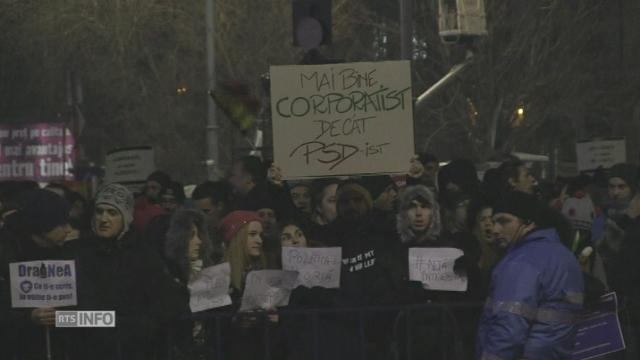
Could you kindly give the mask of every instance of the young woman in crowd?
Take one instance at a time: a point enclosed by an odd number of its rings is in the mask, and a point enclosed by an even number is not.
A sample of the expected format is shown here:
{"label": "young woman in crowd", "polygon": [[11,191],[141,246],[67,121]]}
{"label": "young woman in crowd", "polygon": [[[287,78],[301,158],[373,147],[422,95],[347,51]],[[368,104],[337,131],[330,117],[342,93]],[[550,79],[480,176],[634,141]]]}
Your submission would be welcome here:
{"label": "young woman in crowd", "polygon": [[[264,252],[262,235],[263,231],[262,220],[257,212],[239,210],[232,212],[222,219],[221,226],[225,243],[227,248],[224,259],[230,264],[231,290],[232,307],[236,310],[240,308],[247,276],[251,271],[268,269],[267,259]],[[270,326],[274,327],[277,320],[274,316],[266,316],[252,311],[248,312],[238,312],[232,322],[229,338],[228,350],[234,359],[262,359],[264,355],[264,326]]]}
{"label": "young woman in crowd", "polygon": [[[349,338],[339,321],[341,314],[316,314],[315,320],[313,314],[287,314],[286,310],[280,314],[280,332],[285,345],[282,355],[283,359],[291,360],[308,359],[313,358],[314,337],[317,336],[318,359],[340,359],[345,353],[340,345]],[[317,287],[311,288],[300,286],[291,292],[289,304],[285,309],[291,310],[331,308],[335,306],[337,290]],[[302,221],[291,220],[283,222],[280,234],[280,247],[310,248],[325,246],[310,238],[307,230]],[[308,325],[315,323],[318,329],[314,335],[313,328]]]}
{"label": "young woman in crowd", "polygon": [[[174,281],[174,291],[171,295],[171,306],[169,310],[174,314],[174,318],[191,313],[189,306],[189,295],[188,284],[202,269],[212,265],[210,258],[211,249],[204,214],[196,210],[188,209],[180,209],[175,212],[171,219],[164,243],[164,254],[168,270]],[[205,324],[201,321],[189,322],[191,321],[176,320],[171,327],[174,346],[172,350],[175,359],[187,358],[199,353],[203,355],[205,338]]]}
{"label": "young woman in crowd", "polygon": [[232,291],[231,296],[235,304],[239,306],[244,288],[246,277],[249,272],[255,270],[262,270],[267,268],[267,263],[263,248],[263,243],[262,236],[263,230],[262,221],[258,213],[251,211],[234,211],[223,218],[221,225],[224,238],[227,248],[224,259],[230,264],[231,272],[231,283]]}

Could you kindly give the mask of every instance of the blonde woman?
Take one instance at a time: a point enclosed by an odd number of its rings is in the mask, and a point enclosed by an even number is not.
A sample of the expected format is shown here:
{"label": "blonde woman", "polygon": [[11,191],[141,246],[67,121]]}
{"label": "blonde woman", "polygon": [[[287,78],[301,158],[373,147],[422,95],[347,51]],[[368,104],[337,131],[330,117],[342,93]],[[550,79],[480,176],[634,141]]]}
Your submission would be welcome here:
{"label": "blonde woman", "polygon": [[225,261],[230,263],[231,273],[232,299],[239,304],[243,292],[246,277],[249,272],[255,270],[261,270],[267,268],[267,263],[263,248],[263,242],[262,238],[263,228],[261,219],[257,212],[247,211],[234,211],[229,214],[222,220],[221,225],[224,239],[227,249],[225,255]]}
{"label": "blonde woman", "polygon": [[[261,219],[257,212],[247,211],[234,211],[222,219],[221,226],[223,233],[223,238],[227,247],[224,260],[230,264],[231,272],[231,297],[235,308],[240,307],[247,274],[251,271],[266,269],[267,263],[263,248],[262,234],[263,228]],[[269,321],[264,321],[265,317],[260,315],[256,312],[243,312],[236,315],[230,330],[230,358],[245,360],[262,359],[264,355],[262,347],[258,346],[251,346],[248,344],[264,344],[264,326],[275,327],[277,319],[269,315]]]}

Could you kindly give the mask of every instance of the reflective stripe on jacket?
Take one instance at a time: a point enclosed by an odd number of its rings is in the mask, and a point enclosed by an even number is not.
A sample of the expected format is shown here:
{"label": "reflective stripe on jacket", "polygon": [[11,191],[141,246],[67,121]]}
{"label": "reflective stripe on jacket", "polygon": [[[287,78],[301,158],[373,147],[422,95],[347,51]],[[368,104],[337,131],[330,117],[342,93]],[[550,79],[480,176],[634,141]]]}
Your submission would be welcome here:
{"label": "reflective stripe on jacket", "polygon": [[533,231],[513,246],[493,271],[489,298],[479,326],[477,355],[479,359],[561,359],[570,358],[575,341],[576,329],[575,322],[582,308],[583,294],[583,278],[578,264],[574,256],[560,241],[556,229],[542,229]]}

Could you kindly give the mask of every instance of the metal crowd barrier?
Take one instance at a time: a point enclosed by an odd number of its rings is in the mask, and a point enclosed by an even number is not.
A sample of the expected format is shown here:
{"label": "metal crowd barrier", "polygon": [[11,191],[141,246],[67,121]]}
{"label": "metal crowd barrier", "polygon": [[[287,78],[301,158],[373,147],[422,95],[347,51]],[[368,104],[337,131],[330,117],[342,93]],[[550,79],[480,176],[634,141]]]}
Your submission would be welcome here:
{"label": "metal crowd barrier", "polygon": [[[468,315],[476,314],[478,319],[485,303],[462,303],[444,304],[429,303],[425,304],[356,307],[301,309],[303,308],[282,308],[277,311],[280,323],[285,319],[290,319],[295,316],[310,318],[307,330],[312,334],[311,357],[307,360],[321,360],[320,351],[322,337],[326,335],[320,333],[319,322],[328,318],[335,319],[355,319],[356,325],[351,320],[349,325],[357,329],[357,346],[359,355],[356,360],[410,360],[418,358],[429,358],[447,360],[464,360],[473,356],[474,340],[462,333],[460,319],[455,315],[461,311]],[[200,322],[207,330],[206,342],[202,347],[208,350],[208,354],[195,357],[177,357],[174,353],[173,333],[168,336],[166,359],[173,360],[193,359],[222,360],[234,360],[238,358],[232,353],[227,353],[223,339],[223,326],[228,325],[239,313],[213,311],[198,313],[182,317],[179,321]],[[442,345],[437,354],[414,354],[414,320],[426,313],[432,316],[436,313],[437,324],[432,324],[440,329],[438,342]],[[368,353],[367,322],[374,316],[382,316],[381,314],[391,315],[394,320],[385,332],[389,337],[388,352],[371,357]],[[267,318],[271,314],[264,312],[250,313],[260,319],[262,338],[262,360],[280,360],[272,357],[272,330]],[[478,325],[468,323],[464,326],[473,326]]]}

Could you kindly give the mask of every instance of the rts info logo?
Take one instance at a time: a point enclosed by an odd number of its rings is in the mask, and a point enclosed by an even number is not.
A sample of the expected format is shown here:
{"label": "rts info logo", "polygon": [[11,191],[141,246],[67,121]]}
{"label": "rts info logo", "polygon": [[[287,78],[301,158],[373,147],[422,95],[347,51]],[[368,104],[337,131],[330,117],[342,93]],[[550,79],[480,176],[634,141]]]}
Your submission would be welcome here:
{"label": "rts info logo", "polygon": [[115,311],[56,311],[55,316],[55,327],[115,327],[116,320]]}

